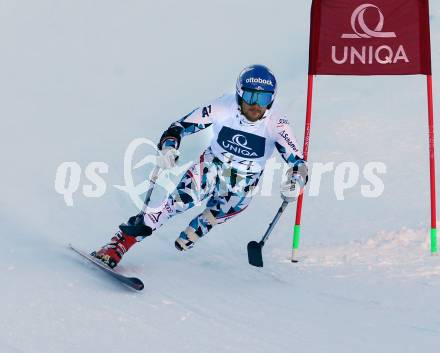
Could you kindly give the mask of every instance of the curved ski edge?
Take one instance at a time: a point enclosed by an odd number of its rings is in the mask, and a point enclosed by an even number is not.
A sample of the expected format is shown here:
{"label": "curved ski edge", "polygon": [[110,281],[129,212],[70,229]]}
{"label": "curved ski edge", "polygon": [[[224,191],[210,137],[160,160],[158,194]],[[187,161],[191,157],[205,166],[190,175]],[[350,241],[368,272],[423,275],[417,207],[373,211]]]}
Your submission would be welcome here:
{"label": "curved ski edge", "polygon": [[133,290],[140,291],[144,289],[144,283],[139,278],[135,277],[128,277],[121,274],[117,272],[98,260],[93,257],[89,254],[81,250],[69,243],[68,247],[82,257],[88,260],[102,270],[126,286]]}

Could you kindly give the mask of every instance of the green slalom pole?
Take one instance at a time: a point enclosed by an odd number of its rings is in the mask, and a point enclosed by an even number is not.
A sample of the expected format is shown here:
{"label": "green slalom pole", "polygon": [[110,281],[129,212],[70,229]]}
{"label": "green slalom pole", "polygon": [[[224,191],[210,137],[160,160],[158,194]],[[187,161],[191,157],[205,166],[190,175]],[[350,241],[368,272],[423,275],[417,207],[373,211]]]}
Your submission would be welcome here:
{"label": "green slalom pole", "polygon": [[292,254],[291,261],[294,262],[298,262],[297,258],[296,260],[296,255],[299,248],[300,239],[300,235],[301,225],[298,224],[294,226],[293,242],[292,247]]}
{"label": "green slalom pole", "polygon": [[431,231],[431,254],[434,255],[438,255],[438,249],[437,234],[437,230],[436,228],[432,228]]}

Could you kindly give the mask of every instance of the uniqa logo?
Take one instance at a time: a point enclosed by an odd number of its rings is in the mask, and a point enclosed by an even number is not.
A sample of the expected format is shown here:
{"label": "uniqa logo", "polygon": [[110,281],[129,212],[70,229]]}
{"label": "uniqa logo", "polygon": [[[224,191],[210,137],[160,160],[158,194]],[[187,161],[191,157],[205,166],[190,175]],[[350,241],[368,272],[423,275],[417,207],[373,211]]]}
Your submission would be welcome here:
{"label": "uniqa logo", "polygon": [[[340,37],[342,38],[396,38],[395,32],[382,32],[384,24],[384,16],[380,9],[376,6],[372,4],[364,4],[356,8],[353,13],[351,19],[351,24],[352,28],[355,33],[349,34],[344,34]],[[379,22],[374,30],[372,30],[366,25],[364,17],[365,13],[368,8],[373,8],[377,10],[379,17]],[[363,33],[359,32],[356,26],[356,21],[363,32]]]}
{"label": "uniqa logo", "polygon": [[251,78],[246,79],[246,83],[257,83],[264,84],[268,85],[273,86],[273,84],[271,80],[265,80],[261,78],[255,78],[251,77]]}
{"label": "uniqa logo", "polygon": [[246,138],[245,136],[240,134],[235,134],[231,139],[231,141],[227,141],[246,149],[252,150],[251,149],[251,148],[246,146],[248,143]]}
{"label": "uniqa logo", "polygon": [[[337,47],[332,45],[332,61],[336,64],[340,65],[348,63],[353,65],[356,64],[395,64],[401,61],[408,63],[410,62],[403,45],[399,45],[397,49],[385,44],[377,47],[373,46],[364,46],[360,47],[348,46],[344,46],[343,51],[343,55],[338,58]],[[351,26],[354,33],[345,33],[340,36],[344,39],[360,39],[383,38],[397,38],[396,32],[383,32],[384,22],[384,16],[380,8],[375,5],[367,3],[359,6],[353,12],[351,18]],[[369,28],[365,21],[365,12],[370,9],[376,10],[378,17],[378,23],[374,29]]]}
{"label": "uniqa logo", "polygon": [[248,157],[253,157],[257,156],[257,155],[251,148],[247,146],[248,142],[245,136],[240,134],[235,134],[230,140],[222,142],[223,147],[228,151],[236,153],[236,154]]}

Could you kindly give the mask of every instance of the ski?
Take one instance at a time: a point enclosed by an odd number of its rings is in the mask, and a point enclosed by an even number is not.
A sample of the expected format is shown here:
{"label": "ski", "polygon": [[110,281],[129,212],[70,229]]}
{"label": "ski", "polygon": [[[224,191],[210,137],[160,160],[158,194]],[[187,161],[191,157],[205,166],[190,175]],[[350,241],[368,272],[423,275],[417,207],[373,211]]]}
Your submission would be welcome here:
{"label": "ski", "polygon": [[134,290],[141,291],[144,287],[143,281],[139,279],[140,278],[124,276],[100,261],[89,254],[75,247],[71,244],[69,244],[69,248],[84,258],[88,260],[113,278],[117,280],[124,285]]}

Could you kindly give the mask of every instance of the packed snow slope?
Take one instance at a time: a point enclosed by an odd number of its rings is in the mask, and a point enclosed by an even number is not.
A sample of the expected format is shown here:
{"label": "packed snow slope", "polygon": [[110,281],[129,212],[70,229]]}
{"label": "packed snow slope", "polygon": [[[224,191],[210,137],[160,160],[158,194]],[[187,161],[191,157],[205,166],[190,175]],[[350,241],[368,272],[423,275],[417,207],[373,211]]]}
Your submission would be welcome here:
{"label": "packed snow slope", "polygon": [[[142,293],[132,292],[106,276],[65,247],[65,242],[72,241],[90,248],[93,243],[80,234],[69,239],[61,231],[58,240],[45,238],[43,234],[15,234],[2,237],[9,246],[2,256],[2,310],[0,348],[3,353],[16,352],[36,353],[43,352],[151,352],[348,352],[435,352],[438,348],[440,333],[439,308],[438,304],[440,268],[438,258],[427,257],[428,240],[425,231],[402,230],[396,233],[384,233],[373,236],[366,242],[347,243],[343,245],[304,247],[300,264],[291,264],[287,259],[286,246],[275,240],[265,248],[265,268],[259,269],[247,265],[245,242],[254,238],[251,231],[225,225],[225,234],[216,234],[202,242],[190,253],[180,254],[173,249],[171,236],[165,234],[146,240],[124,259],[122,271],[142,277],[147,287]],[[288,230],[284,221],[280,230]]]}
{"label": "packed snow slope", "polygon": [[[345,353],[398,352],[430,353],[440,350],[440,258],[429,256],[429,194],[426,91],[424,77],[320,77],[316,78],[310,153],[312,181],[315,163],[333,163],[334,169],[322,177],[319,195],[305,194],[299,264],[288,262],[295,207],[291,204],[264,249],[265,268],[259,269],[247,265],[246,242],[260,238],[279,206],[278,187],[282,169],[275,170],[270,194],[258,194],[245,212],[232,221],[216,228],[187,253],[176,252],[172,242],[202,207],[175,218],[127,254],[119,270],[140,276],[147,286],[142,293],[133,293],[91,266],[67,248],[68,242],[89,251],[106,243],[119,223],[138,211],[125,188],[124,155],[134,138],[147,138],[156,142],[169,123],[209,100],[234,89],[236,76],[245,64],[264,63],[275,71],[280,83],[277,101],[287,112],[299,141],[303,137],[310,1],[268,1],[131,1],[0,1],[0,118],[1,164],[0,223],[2,227],[0,261],[1,302],[0,329],[0,353],[167,352],[191,353],[244,352]],[[76,162],[82,172],[70,207],[55,189],[55,173],[62,162]],[[378,198],[365,198],[360,190],[367,181],[361,171],[370,162],[382,162],[387,172],[380,175],[385,187]],[[342,201],[335,192],[335,168],[345,162],[355,162],[361,172],[358,182],[344,192]],[[107,189],[98,197],[88,197],[86,170],[91,162],[106,163],[109,172],[101,174]],[[180,165],[191,163],[207,145],[210,135],[209,130],[183,140]],[[431,0],[431,29],[434,73],[438,72],[440,33],[440,4]],[[133,170],[134,184],[139,186],[153,166],[149,163]],[[270,23],[270,30],[250,30],[246,23],[262,18]],[[133,166],[150,152],[145,146],[133,155]],[[153,203],[158,204],[165,195],[163,187],[154,192]],[[436,101],[440,95],[434,74]]]}

